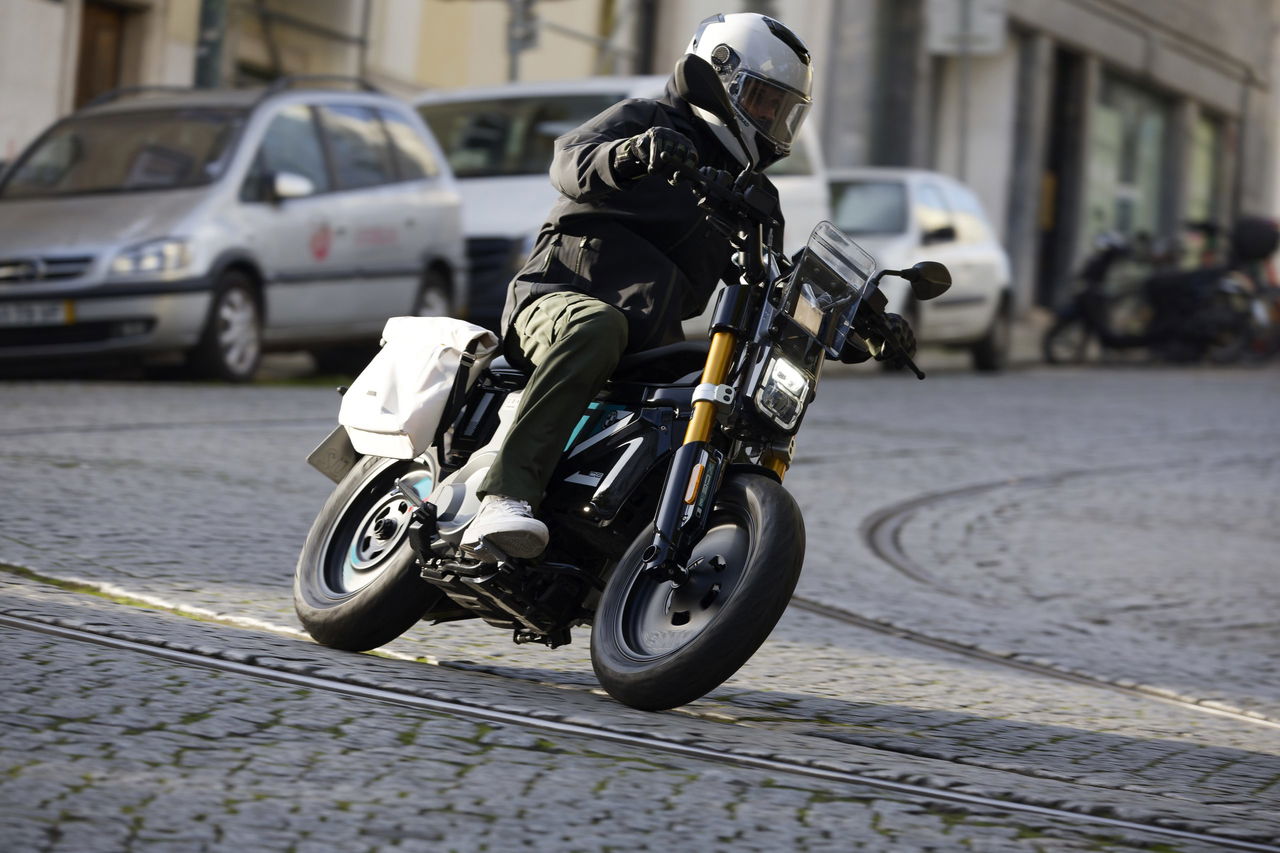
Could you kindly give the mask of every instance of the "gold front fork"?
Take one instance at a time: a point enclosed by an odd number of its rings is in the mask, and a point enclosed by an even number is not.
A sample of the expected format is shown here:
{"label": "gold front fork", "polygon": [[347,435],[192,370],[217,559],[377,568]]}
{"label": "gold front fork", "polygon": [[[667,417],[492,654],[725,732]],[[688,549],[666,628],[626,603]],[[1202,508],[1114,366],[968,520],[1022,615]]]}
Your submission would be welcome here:
{"label": "gold front fork", "polygon": [[762,465],[777,474],[780,480],[784,478],[789,467],[789,461],[783,458],[781,455],[769,452],[761,459]]}
{"label": "gold front fork", "polygon": [[[722,384],[727,376],[736,342],[736,337],[733,333],[721,331],[713,334],[709,351],[700,382],[718,385]],[[712,401],[701,400],[694,403],[693,415],[684,437],[684,444],[709,441],[716,414],[716,406]]]}

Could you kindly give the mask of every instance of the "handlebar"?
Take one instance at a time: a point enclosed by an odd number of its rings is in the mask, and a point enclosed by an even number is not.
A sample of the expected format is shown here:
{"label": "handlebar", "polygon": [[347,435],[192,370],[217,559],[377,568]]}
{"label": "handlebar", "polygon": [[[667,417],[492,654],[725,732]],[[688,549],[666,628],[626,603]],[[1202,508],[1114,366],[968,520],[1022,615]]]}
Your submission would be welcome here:
{"label": "handlebar", "polygon": [[767,193],[751,179],[756,173],[746,169],[735,177],[733,173],[708,166],[703,166],[693,170],[677,167],[669,169],[668,180],[674,186],[687,181],[701,197],[699,204],[717,213],[724,213],[766,226],[777,226],[779,222],[776,216],[779,199]]}
{"label": "handlebar", "polygon": [[[775,226],[779,224],[774,214],[778,206],[777,198],[764,192],[752,179],[753,172],[745,170],[735,178],[731,173],[704,165],[695,170],[678,167],[670,168],[667,179],[674,186],[686,181],[700,195],[699,204],[710,211],[714,224],[716,215],[724,213],[765,226]],[[867,330],[880,332],[887,345],[899,350],[893,358],[910,369],[917,378],[923,381],[926,377],[907,353],[899,348],[898,343],[883,322],[883,307],[863,301],[875,328]]]}

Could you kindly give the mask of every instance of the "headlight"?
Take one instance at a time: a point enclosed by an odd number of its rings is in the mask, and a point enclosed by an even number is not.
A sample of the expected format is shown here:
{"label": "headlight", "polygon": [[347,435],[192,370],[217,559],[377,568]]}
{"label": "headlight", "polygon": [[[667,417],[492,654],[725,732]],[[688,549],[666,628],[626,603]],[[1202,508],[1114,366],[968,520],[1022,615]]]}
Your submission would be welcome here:
{"label": "headlight", "polygon": [[111,263],[110,272],[113,277],[120,277],[142,275],[162,275],[185,271],[191,264],[190,244],[184,240],[170,238],[152,241],[125,249],[118,254]]}
{"label": "headlight", "polygon": [[781,357],[775,357],[770,362],[754,396],[754,400],[758,409],[782,429],[791,429],[797,424],[810,394],[810,379],[804,371]]}

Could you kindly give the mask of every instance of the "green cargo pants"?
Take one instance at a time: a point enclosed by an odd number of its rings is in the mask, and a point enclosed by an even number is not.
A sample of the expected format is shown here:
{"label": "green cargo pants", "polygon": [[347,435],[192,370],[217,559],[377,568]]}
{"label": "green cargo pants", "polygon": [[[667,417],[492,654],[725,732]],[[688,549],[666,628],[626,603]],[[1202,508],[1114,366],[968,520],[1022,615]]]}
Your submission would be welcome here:
{"label": "green cargo pants", "polygon": [[614,370],[628,342],[627,318],[616,308],[582,293],[556,292],[539,298],[520,311],[512,325],[517,352],[512,359],[518,366],[522,359],[534,367],[525,389],[512,426],[477,493],[502,495],[527,501],[536,511],[554,468],[582,414]]}

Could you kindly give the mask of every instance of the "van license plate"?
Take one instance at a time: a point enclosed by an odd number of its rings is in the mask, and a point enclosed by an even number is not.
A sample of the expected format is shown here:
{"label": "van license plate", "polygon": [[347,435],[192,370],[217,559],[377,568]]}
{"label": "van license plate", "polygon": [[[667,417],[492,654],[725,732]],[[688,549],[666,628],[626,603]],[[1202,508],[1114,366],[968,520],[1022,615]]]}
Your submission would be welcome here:
{"label": "van license plate", "polygon": [[0,327],[59,326],[69,324],[71,316],[69,301],[61,301],[41,301],[0,303]]}

